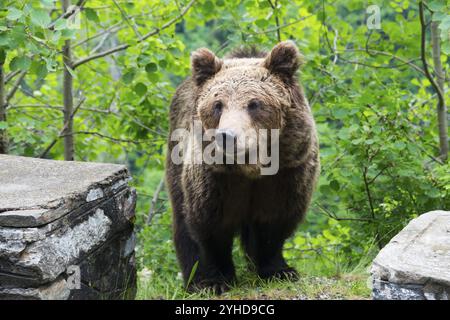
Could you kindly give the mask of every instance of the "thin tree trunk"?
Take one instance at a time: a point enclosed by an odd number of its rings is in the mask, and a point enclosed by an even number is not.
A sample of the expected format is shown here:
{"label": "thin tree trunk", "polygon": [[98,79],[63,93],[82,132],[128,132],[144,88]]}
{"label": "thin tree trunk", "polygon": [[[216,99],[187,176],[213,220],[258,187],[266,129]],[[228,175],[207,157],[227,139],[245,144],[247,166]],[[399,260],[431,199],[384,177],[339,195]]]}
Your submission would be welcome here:
{"label": "thin tree trunk", "polygon": [[444,98],[439,100],[438,101],[437,109],[438,121],[439,134],[440,148],[440,158],[445,162],[448,158],[448,151],[449,153],[448,142],[447,109],[445,98],[445,93],[444,89],[445,77],[442,66],[440,56],[441,55],[439,31],[437,22],[431,22],[431,29],[432,55],[434,64],[434,68],[437,79],[437,83]]}
{"label": "thin tree trunk", "polygon": [[[4,121],[5,123],[6,121],[6,102],[5,81],[5,74],[3,66],[3,62],[1,62],[0,65],[0,122]],[[7,141],[6,129],[0,129],[0,154],[7,154],[8,150]]]}
{"label": "thin tree trunk", "polygon": [[[72,68],[72,64],[71,47],[70,40],[66,40],[62,51],[63,57],[64,68],[63,77],[63,101],[64,123],[68,123],[63,134],[64,138],[64,159],[67,161],[74,161],[74,146],[73,125],[73,119],[72,115],[73,111],[73,78],[68,68]],[[66,12],[70,5],[70,0],[62,0],[62,5],[63,11]]]}
{"label": "thin tree trunk", "polygon": [[146,223],[148,225],[150,225],[153,218],[156,213],[156,206],[158,199],[159,195],[163,189],[164,187],[164,185],[165,177],[163,176],[160,181],[156,190],[154,193],[150,206],[149,212]]}

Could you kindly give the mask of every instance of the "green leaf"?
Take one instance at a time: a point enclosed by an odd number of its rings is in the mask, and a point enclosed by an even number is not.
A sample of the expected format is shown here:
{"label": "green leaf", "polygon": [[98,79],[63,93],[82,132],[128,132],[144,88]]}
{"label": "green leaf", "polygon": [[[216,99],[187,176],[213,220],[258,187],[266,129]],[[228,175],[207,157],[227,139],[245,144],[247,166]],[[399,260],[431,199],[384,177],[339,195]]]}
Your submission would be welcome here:
{"label": "green leaf", "polygon": [[60,38],[61,38],[62,32],[59,30],[55,30],[52,34],[50,39],[53,43],[57,43]]}
{"label": "green leaf", "polygon": [[340,187],[340,185],[338,181],[336,180],[332,180],[329,185],[330,185],[331,188],[336,191],[339,191]]}
{"label": "green leaf", "polygon": [[446,41],[442,43],[441,49],[444,54],[450,55],[450,41]]}
{"label": "green leaf", "polygon": [[158,62],[159,67],[163,69],[167,67],[167,63],[168,64],[166,60],[163,59]]}
{"label": "green leaf", "polygon": [[255,21],[256,26],[257,26],[262,29],[267,27],[269,25],[269,21],[265,19],[259,19]]}
{"label": "green leaf", "polygon": [[6,46],[8,46],[10,42],[9,41],[9,37],[5,34],[0,34],[0,46],[8,47]]}
{"label": "green leaf", "polygon": [[344,140],[348,140],[350,137],[350,133],[348,129],[346,128],[342,128],[339,132],[337,136],[341,139]]}
{"label": "green leaf", "polygon": [[30,14],[31,22],[34,24],[43,28],[47,28],[50,23],[51,23],[51,19],[48,12],[44,10],[40,9],[33,9]]}
{"label": "green leaf", "polygon": [[15,8],[9,8],[8,11],[8,13],[6,17],[8,20],[12,20],[13,21],[18,20],[21,16],[22,18],[23,12]]}
{"label": "green leaf", "polygon": [[47,74],[48,73],[46,64],[41,62],[36,67],[35,72],[38,78],[41,79],[45,78]]}
{"label": "green leaf", "polygon": [[28,70],[31,64],[31,59],[26,56],[22,56],[18,57],[14,57],[11,61],[9,66],[12,71],[20,70],[25,71],[23,70]]}
{"label": "green leaf", "polygon": [[0,121],[0,130],[4,130],[4,129],[8,128],[8,123],[4,121]]}
{"label": "green leaf", "polygon": [[445,9],[446,6],[445,1],[441,0],[433,0],[427,3],[428,7],[433,11],[440,11],[444,9]]}
{"label": "green leaf", "polygon": [[294,243],[299,246],[301,246],[305,244],[306,242],[305,238],[302,236],[296,236],[294,239]]}
{"label": "green leaf", "polygon": [[348,111],[345,109],[341,108],[337,108],[333,110],[333,115],[334,115],[336,119],[341,119],[345,117],[347,115]]}
{"label": "green leaf", "polygon": [[148,73],[147,74],[147,78],[153,83],[158,83],[160,80],[160,73],[152,72]]}
{"label": "green leaf", "polygon": [[432,17],[432,21],[441,21],[448,15],[443,12],[436,12],[434,13],[433,13]]}
{"label": "green leaf", "polygon": [[53,8],[55,3],[55,1],[53,0],[41,0],[42,3],[46,6]]}
{"label": "green leaf", "polygon": [[207,13],[214,11],[214,5],[211,1],[208,0],[203,4],[202,8],[205,12],[209,12]]}
{"label": "green leaf", "polygon": [[133,80],[135,76],[135,71],[131,70],[127,72],[123,75],[122,79],[125,84],[130,84]]}
{"label": "green leaf", "polygon": [[398,149],[399,150],[403,150],[406,146],[406,144],[405,143],[401,141],[398,141],[394,143],[394,147]]}
{"label": "green leaf", "polygon": [[96,11],[90,8],[85,8],[84,11],[88,20],[99,24],[100,20],[98,16]]}
{"label": "green leaf", "polygon": [[16,46],[14,47],[19,47],[24,44],[26,38],[26,34],[24,26],[18,25],[17,24],[10,32],[10,41],[9,39],[10,44]]}
{"label": "green leaf", "polygon": [[59,19],[55,22],[54,26],[54,30],[63,30],[67,28],[67,20],[65,19]]}
{"label": "green leaf", "polygon": [[44,62],[45,61],[47,69],[48,72],[52,72],[56,71],[57,65],[58,65],[56,61],[55,62],[54,57],[43,57]]}
{"label": "green leaf", "polygon": [[430,190],[427,194],[429,197],[434,198],[439,198],[441,195],[438,189],[434,188]]}
{"label": "green leaf", "polygon": [[140,96],[144,96],[147,91],[147,86],[141,82],[139,82],[134,86],[134,90],[137,95]]}
{"label": "green leaf", "polygon": [[[444,34],[444,39],[446,34],[447,36],[448,34],[447,30],[450,29],[450,17],[448,14],[446,17],[442,19],[440,25],[439,23],[439,28]],[[448,40],[448,37],[447,38]]]}
{"label": "green leaf", "polygon": [[151,62],[152,63],[148,63],[145,67],[146,72],[148,73],[152,73],[157,71],[158,67],[155,63]]}
{"label": "green leaf", "polygon": [[142,54],[138,56],[137,61],[138,65],[141,66],[148,64],[150,61],[150,56],[146,54]]}
{"label": "green leaf", "polygon": [[329,240],[333,241],[336,240],[336,236],[333,235],[330,230],[326,229],[323,232],[324,237]]}
{"label": "green leaf", "polygon": [[187,289],[194,278],[195,275],[198,267],[199,261],[197,260],[193,266],[188,279],[186,286]]}
{"label": "green leaf", "polygon": [[70,38],[74,37],[77,33],[77,30],[75,29],[64,29],[62,30],[61,31],[61,35],[66,38]]}

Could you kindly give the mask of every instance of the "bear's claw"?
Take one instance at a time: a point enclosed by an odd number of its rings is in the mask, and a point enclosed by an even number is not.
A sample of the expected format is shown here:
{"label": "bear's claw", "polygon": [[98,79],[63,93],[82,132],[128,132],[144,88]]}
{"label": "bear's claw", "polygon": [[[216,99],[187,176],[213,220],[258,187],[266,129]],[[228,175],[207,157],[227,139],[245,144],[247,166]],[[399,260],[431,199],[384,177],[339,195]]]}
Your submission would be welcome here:
{"label": "bear's claw", "polygon": [[193,283],[188,287],[188,291],[192,293],[197,292],[203,290],[211,290],[214,294],[219,295],[220,295],[230,290],[230,285],[222,280],[210,279],[212,280],[203,280],[197,283]]}
{"label": "bear's claw", "polygon": [[264,272],[260,273],[260,277],[263,279],[276,279],[281,280],[296,281],[299,279],[299,275],[297,271],[293,268],[291,267],[287,267],[285,268],[268,272]]}

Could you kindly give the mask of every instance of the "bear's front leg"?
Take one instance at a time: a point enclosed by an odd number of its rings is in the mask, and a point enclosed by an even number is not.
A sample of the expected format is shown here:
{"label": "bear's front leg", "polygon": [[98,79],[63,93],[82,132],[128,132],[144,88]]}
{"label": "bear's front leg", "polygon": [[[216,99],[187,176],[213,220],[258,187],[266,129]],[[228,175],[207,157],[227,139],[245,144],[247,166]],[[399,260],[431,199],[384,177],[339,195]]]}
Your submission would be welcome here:
{"label": "bear's front leg", "polygon": [[[188,290],[193,291],[204,289],[212,289],[216,294],[220,294],[228,290],[230,286],[235,280],[235,271],[232,259],[232,252],[233,234],[231,231],[220,228],[215,228],[211,226],[203,226],[203,228],[193,228],[198,230],[194,236],[198,245],[200,253],[198,266],[192,281],[189,285]],[[208,228],[208,230],[203,229]]]}
{"label": "bear's front leg", "polygon": [[224,213],[224,184],[221,179],[205,166],[186,166],[184,169],[182,182],[183,188],[185,219],[186,226],[190,237],[197,245],[198,251],[198,262],[197,269],[188,286],[188,290],[193,291],[206,288],[211,288],[218,294],[226,291],[235,278],[235,272],[232,259],[232,248],[233,238],[236,227],[234,223],[228,223],[224,220],[226,216]]}
{"label": "bear's front leg", "polygon": [[242,233],[242,243],[245,251],[252,264],[253,264],[260,278],[265,279],[275,278],[279,279],[298,280],[298,274],[296,270],[288,265],[282,255],[282,249],[285,241],[291,231],[292,227],[285,224],[280,224],[272,223],[268,224],[262,223],[254,223],[244,227]]}

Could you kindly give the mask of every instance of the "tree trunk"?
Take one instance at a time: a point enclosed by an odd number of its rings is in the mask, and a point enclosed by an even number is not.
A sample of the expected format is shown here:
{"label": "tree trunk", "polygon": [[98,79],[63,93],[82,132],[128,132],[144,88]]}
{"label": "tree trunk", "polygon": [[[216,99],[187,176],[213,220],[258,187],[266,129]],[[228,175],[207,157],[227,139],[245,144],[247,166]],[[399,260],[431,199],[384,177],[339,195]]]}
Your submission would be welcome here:
{"label": "tree trunk", "polygon": [[160,181],[158,186],[155,192],[154,193],[150,206],[149,212],[146,223],[148,225],[150,225],[153,218],[156,213],[156,205],[158,200],[159,194],[160,194],[164,187],[165,177],[163,176]]}
{"label": "tree trunk", "polygon": [[442,66],[440,56],[441,55],[439,31],[437,22],[431,22],[431,29],[432,55],[434,64],[434,68],[437,79],[437,83],[444,98],[438,100],[437,110],[438,120],[439,135],[440,149],[440,158],[445,162],[448,158],[448,151],[449,153],[448,142],[447,109],[445,98],[445,94],[444,89],[445,77]]}
{"label": "tree trunk", "polygon": [[[63,77],[63,89],[64,123],[67,123],[66,129],[63,133],[64,139],[64,159],[67,161],[74,161],[74,148],[73,125],[73,119],[72,115],[73,111],[73,78],[68,68],[72,68],[72,61],[70,44],[70,40],[66,40],[62,51],[63,57],[64,68]],[[70,0],[62,0],[62,5],[63,11],[66,12],[70,5]]]}
{"label": "tree trunk", "polygon": [[[5,77],[3,65],[3,62],[0,62],[0,122],[6,122],[6,102],[5,81]],[[8,151],[7,140],[6,129],[1,129],[0,127],[0,154],[6,154]]]}

